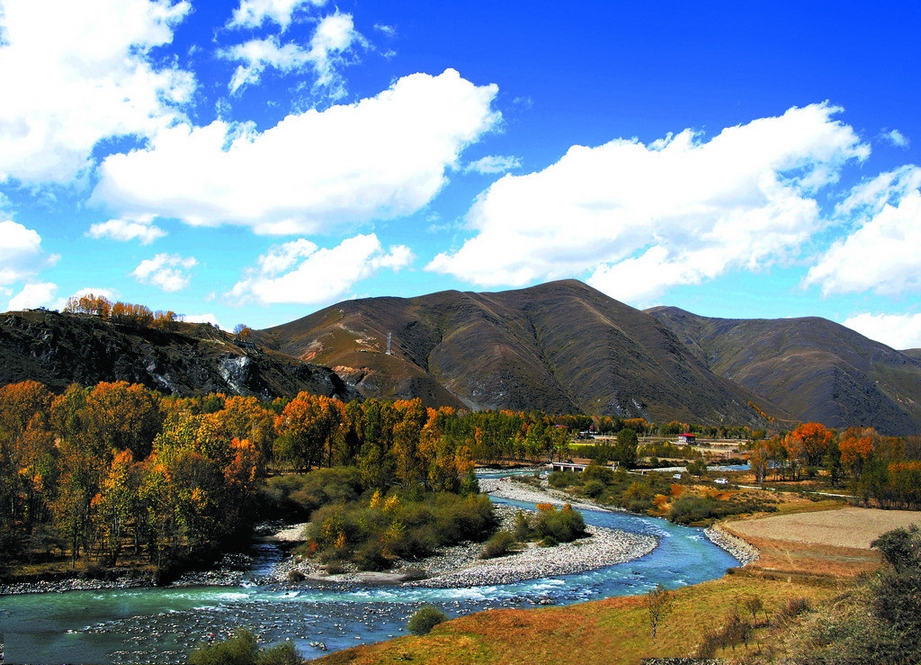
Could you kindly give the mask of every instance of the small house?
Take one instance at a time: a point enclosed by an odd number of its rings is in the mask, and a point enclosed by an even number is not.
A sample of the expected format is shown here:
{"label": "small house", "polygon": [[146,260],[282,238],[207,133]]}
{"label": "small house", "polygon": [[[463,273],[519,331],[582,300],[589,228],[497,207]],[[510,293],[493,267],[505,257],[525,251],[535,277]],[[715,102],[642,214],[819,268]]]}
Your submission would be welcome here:
{"label": "small house", "polygon": [[692,433],[683,433],[679,435],[677,444],[682,445],[696,445],[696,436]]}

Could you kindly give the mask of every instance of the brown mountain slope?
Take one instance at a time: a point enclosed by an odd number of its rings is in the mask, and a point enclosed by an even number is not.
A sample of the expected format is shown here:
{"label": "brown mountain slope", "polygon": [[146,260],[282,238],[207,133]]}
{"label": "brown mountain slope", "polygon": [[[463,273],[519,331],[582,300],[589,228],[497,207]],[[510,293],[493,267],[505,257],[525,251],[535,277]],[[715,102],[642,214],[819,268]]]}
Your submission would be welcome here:
{"label": "brown mountain slope", "polygon": [[124,381],[139,383],[167,394],[194,395],[216,392],[257,396],[266,398],[306,391],[349,399],[356,395],[332,371],[250,345],[237,346],[232,336],[206,324],[177,324],[173,332],[121,325],[93,316],[42,311],[10,312],[0,315],[0,385],[31,379],[42,382],[53,390],[62,390],[72,383],[93,385],[101,381]]}
{"label": "brown mountain slope", "polygon": [[[712,373],[655,318],[616,301],[579,282],[563,281],[521,290],[492,293],[444,292],[410,299],[374,298],[344,302],[299,320],[257,333],[262,342],[295,357],[330,366],[365,395],[385,398],[421,396],[428,404],[451,404],[479,408],[538,409],[554,413],[577,412],[711,423],[728,422],[761,425],[747,405],[753,394]],[[392,355],[386,355],[387,333],[392,334]]]}
{"label": "brown mountain slope", "polygon": [[677,337],[711,370],[765,397],[805,421],[819,421],[831,427],[871,426],[883,433],[896,435],[917,434],[921,429],[921,360],[878,343],[836,323],[819,318],[764,320],[738,320],[701,317],[673,307],[649,309],[650,314],[671,328]]}

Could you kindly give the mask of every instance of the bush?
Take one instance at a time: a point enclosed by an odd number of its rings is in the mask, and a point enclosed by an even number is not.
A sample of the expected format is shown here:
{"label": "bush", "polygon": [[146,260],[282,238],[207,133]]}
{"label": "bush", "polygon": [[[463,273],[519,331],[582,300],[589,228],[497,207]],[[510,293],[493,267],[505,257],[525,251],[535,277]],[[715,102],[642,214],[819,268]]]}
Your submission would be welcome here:
{"label": "bush", "polygon": [[591,498],[598,498],[605,491],[605,486],[601,481],[595,480],[590,480],[584,484],[582,491],[585,495]]}
{"label": "bush", "polygon": [[304,661],[298,654],[294,646],[290,643],[283,643],[270,648],[257,656],[255,665],[301,665]]}
{"label": "bush", "polygon": [[548,477],[548,481],[551,486],[557,489],[564,489],[571,486],[577,486],[583,484],[583,474],[577,473],[570,471],[563,471],[561,472],[553,472]]}
{"label": "bush", "polygon": [[407,630],[416,635],[423,635],[427,634],[437,625],[448,620],[449,617],[442,611],[435,607],[427,604],[415,612],[409,620],[407,624]]}
{"label": "bush", "polygon": [[385,556],[383,546],[379,541],[370,540],[366,542],[358,548],[353,558],[354,562],[360,570],[365,571],[381,572],[387,570],[391,567],[391,561]]}
{"label": "bush", "polygon": [[529,515],[520,509],[516,515],[513,533],[515,540],[519,542],[523,542],[529,540],[532,534],[531,519]]}
{"label": "bush", "polygon": [[506,530],[500,530],[493,535],[486,543],[483,550],[480,555],[480,559],[489,559],[507,555],[507,554],[512,553],[516,542],[515,536],[510,532]]}
{"label": "bush", "polygon": [[778,610],[777,623],[781,626],[788,621],[810,610],[811,606],[807,598],[791,598]]}
{"label": "bush", "polygon": [[237,631],[235,636],[223,641],[210,645],[202,645],[190,654],[188,661],[189,665],[254,665],[257,657],[257,647],[256,636],[250,630],[242,629]]}
{"label": "bush", "polygon": [[570,542],[586,535],[584,519],[580,513],[574,510],[567,504],[560,510],[540,511],[537,516],[534,531],[538,537],[544,539],[551,537],[558,542]]}

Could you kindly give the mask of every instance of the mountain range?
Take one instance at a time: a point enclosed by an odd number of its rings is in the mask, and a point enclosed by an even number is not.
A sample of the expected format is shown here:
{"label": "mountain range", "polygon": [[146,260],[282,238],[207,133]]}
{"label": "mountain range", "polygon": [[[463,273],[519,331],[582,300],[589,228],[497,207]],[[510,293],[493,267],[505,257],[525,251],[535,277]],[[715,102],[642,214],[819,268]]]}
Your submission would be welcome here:
{"label": "mountain range", "polygon": [[254,332],[248,342],[206,324],[178,324],[175,331],[127,329],[91,316],[38,311],[5,314],[0,321],[0,384],[31,378],[57,389],[72,382],[125,379],[177,394],[219,392],[276,396],[307,390],[337,397],[420,398],[428,405],[644,417],[651,420],[782,428],[813,419],[832,427],[872,426],[882,433],[902,435],[921,433],[921,351],[897,351],[825,319],[740,320],[707,318],[668,306],[641,311],[612,299],[578,281],[566,280],[523,289],[493,293],[448,291],[411,298],[380,297],[345,301],[283,325]]}

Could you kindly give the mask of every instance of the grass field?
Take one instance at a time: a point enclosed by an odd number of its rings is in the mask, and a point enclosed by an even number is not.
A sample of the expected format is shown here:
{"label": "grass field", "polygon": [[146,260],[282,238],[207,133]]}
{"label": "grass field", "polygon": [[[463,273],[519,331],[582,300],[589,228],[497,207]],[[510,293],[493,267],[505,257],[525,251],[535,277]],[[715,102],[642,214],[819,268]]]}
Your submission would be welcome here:
{"label": "grass field", "polygon": [[[571,606],[530,610],[493,610],[464,617],[439,625],[428,636],[416,637],[410,636],[332,654],[315,662],[326,664],[423,663],[446,665],[464,665],[472,663],[511,665],[515,664],[572,663],[582,665],[618,663],[638,663],[644,658],[689,656],[694,654],[706,631],[714,629],[748,597],[757,596],[763,601],[767,615],[759,613],[762,633],[770,632],[765,616],[775,616],[790,598],[804,598],[814,605],[838,594],[847,584],[796,576],[792,580],[744,575],[733,575],[676,591],[673,609],[659,626],[657,639],[653,641],[644,597],[615,598]],[[760,647],[754,643],[747,649],[742,646],[726,655],[756,654]]]}

